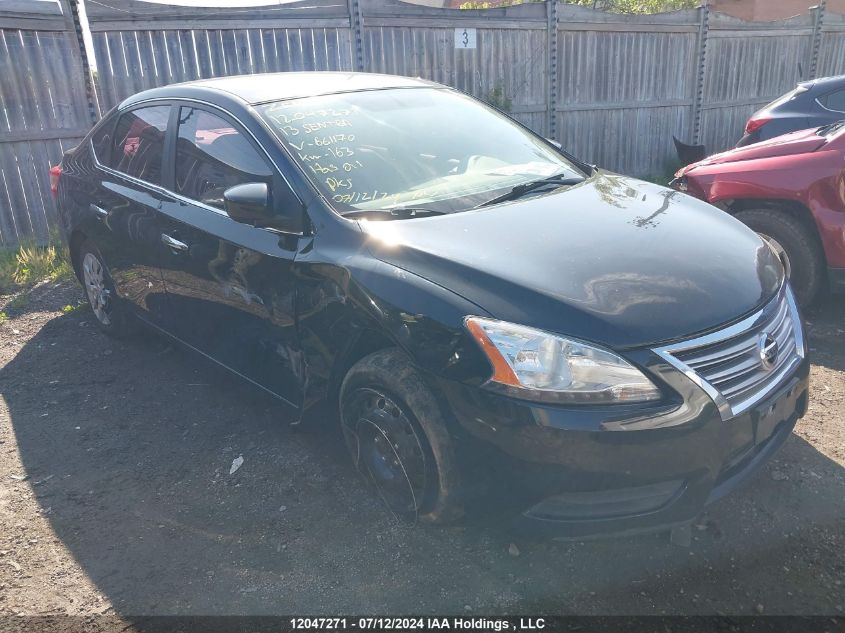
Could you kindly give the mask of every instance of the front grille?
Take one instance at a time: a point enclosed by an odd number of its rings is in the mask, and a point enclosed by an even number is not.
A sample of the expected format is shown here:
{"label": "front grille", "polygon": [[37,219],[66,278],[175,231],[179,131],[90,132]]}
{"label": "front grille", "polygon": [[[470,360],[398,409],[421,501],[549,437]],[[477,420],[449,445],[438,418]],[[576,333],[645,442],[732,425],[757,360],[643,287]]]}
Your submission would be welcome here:
{"label": "front grille", "polygon": [[[725,418],[737,415],[748,409],[767,395],[800,363],[804,353],[801,325],[791,291],[787,286],[777,297],[759,312],[740,323],[713,334],[655,351],[696,381],[713,397]],[[765,362],[761,351],[761,339],[763,349],[773,350],[772,339],[776,344],[777,353],[774,359],[770,353]]]}

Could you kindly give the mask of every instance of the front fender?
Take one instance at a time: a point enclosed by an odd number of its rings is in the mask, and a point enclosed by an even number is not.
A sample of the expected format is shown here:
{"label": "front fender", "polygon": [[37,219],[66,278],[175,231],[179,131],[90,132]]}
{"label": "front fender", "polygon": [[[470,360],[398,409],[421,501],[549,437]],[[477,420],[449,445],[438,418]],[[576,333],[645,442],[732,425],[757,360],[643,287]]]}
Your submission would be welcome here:
{"label": "front fender", "polygon": [[845,177],[841,151],[832,149],[802,156],[799,160],[789,156],[709,166],[695,169],[686,174],[691,193],[721,208],[729,206],[738,201],[757,201],[797,203],[809,211],[809,215],[816,227],[829,267],[845,267],[845,238],[842,231],[845,221]]}
{"label": "front fender", "polygon": [[368,348],[360,343],[364,338],[401,347],[419,369],[443,378],[479,385],[490,375],[489,363],[465,331],[463,321],[467,315],[490,316],[483,309],[451,291],[405,270],[374,258],[365,251],[344,261],[344,265],[300,262],[297,296],[297,323],[307,368],[305,403],[309,406],[325,398],[355,358],[350,356]]}

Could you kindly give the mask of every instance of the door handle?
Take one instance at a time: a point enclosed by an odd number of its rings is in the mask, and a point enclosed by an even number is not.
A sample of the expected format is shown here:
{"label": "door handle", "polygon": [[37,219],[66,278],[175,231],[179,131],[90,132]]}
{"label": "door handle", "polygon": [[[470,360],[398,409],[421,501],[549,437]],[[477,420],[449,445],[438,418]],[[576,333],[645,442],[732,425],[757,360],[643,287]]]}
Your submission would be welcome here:
{"label": "door handle", "polygon": [[175,251],[188,251],[188,245],[174,238],[167,234],[161,233],[161,242]]}
{"label": "door handle", "polygon": [[98,206],[93,203],[89,205],[90,212],[91,210],[98,218],[102,219],[106,219],[109,215],[109,211]]}

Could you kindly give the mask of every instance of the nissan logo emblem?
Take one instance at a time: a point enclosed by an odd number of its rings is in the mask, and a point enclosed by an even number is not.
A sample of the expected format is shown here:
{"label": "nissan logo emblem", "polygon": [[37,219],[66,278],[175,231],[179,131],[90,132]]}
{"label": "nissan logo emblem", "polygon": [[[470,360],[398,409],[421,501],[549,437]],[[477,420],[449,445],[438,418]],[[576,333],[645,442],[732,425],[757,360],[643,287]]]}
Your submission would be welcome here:
{"label": "nissan logo emblem", "polygon": [[770,332],[764,332],[759,335],[757,345],[760,360],[762,367],[766,370],[770,370],[774,368],[777,362],[779,351],[778,344]]}

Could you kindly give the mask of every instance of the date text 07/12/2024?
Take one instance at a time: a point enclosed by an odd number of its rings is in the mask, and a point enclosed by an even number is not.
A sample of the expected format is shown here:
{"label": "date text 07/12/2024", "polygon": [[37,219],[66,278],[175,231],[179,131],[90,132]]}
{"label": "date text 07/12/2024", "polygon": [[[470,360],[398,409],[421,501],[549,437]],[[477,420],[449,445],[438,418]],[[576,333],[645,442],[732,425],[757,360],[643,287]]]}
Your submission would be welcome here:
{"label": "date text 07/12/2024", "polygon": [[496,631],[511,630],[520,631],[541,630],[545,628],[546,623],[544,618],[536,618],[522,617],[518,618],[446,617],[362,617],[358,618],[336,617],[295,617],[290,620],[291,630],[393,630],[397,631],[420,630],[455,630]]}

